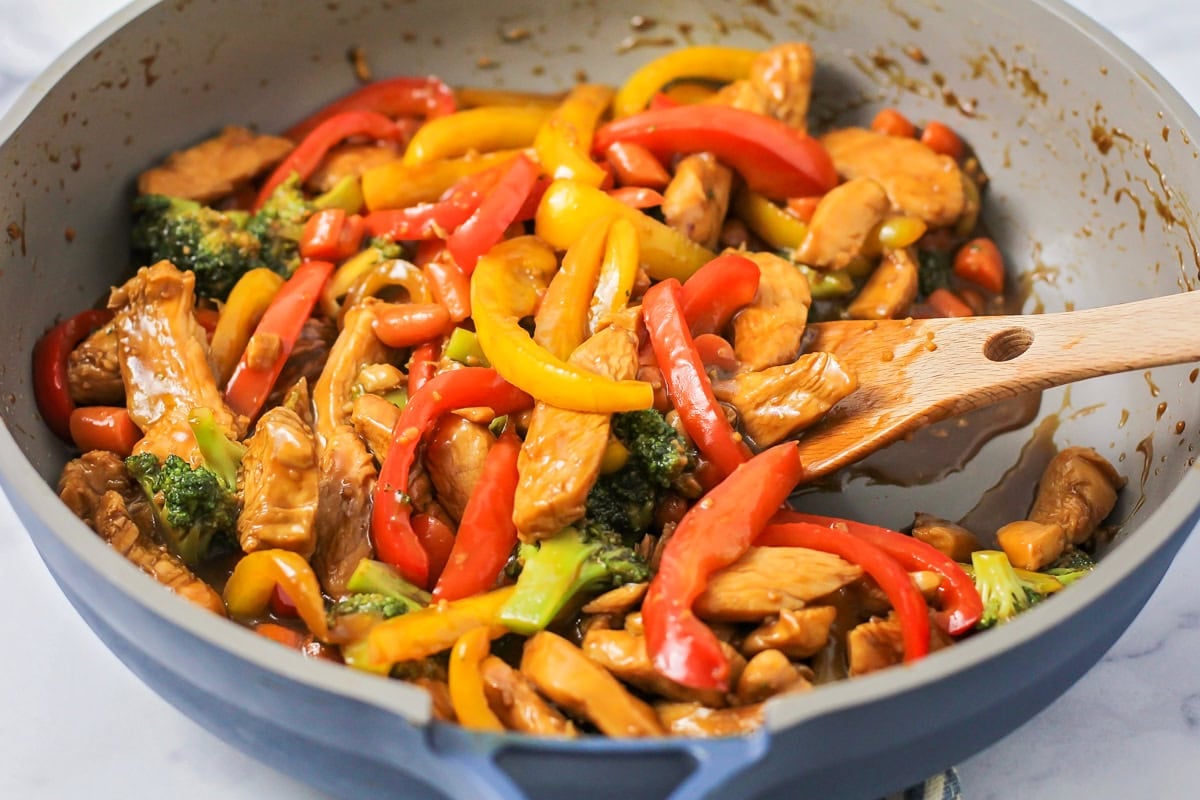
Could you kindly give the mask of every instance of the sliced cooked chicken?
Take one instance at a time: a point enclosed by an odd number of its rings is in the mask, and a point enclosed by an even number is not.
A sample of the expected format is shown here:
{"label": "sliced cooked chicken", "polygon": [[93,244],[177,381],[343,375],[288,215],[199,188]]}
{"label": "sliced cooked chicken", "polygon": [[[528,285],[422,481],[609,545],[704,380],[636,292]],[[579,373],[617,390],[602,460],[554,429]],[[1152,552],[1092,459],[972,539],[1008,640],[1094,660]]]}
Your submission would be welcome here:
{"label": "sliced cooked chicken", "polygon": [[810,601],[825,596],[862,576],[861,568],[834,555],[805,548],[777,547],[751,547],[741,558],[712,576],[705,591],[694,604],[695,613],[704,619],[737,622],[759,621],[788,609],[801,609]]}
{"label": "sliced cooked chicken", "polygon": [[374,459],[351,426],[341,425],[334,429],[321,450],[319,464],[320,478],[318,510],[316,520],[316,547],[311,561],[323,588],[332,596],[339,597],[346,592],[346,584],[359,561],[372,555],[369,531],[372,505],[371,496],[377,475]]}
{"label": "sliced cooked chicken", "polygon": [[870,178],[855,178],[836,187],[823,196],[815,209],[804,240],[795,255],[799,261],[818,269],[842,269],[858,257],[868,237],[887,214],[890,204],[886,193],[880,185]]}
{"label": "sliced cooked chicken", "polygon": [[79,405],[125,405],[125,387],[123,382],[118,354],[118,338],[115,326],[105,325],[91,334],[71,352],[68,362],[68,388],[72,400]]}
{"label": "sliced cooked chicken", "polygon": [[222,616],[226,615],[226,609],[220,595],[204,581],[194,575],[181,560],[143,532],[131,517],[122,494],[116,491],[107,491],[100,499],[94,518],[94,527],[98,534],[118,552],[148,575],[173,592],[198,605]]}
{"label": "sliced cooked chicken", "polygon": [[95,516],[102,497],[112,490],[126,495],[130,490],[131,480],[120,457],[108,451],[97,450],[88,452],[68,462],[64,467],[58,482],[58,493],[60,498],[74,514],[93,528]]}
{"label": "sliced cooked chicken", "polygon": [[692,240],[708,248],[716,247],[728,208],[732,183],[732,172],[718,162],[712,153],[699,153],[684,157],[677,164],[674,175],[663,193],[662,213],[667,224]]}
{"label": "sliced cooked chicken", "polygon": [[137,447],[137,452],[152,452],[161,459],[173,453],[193,463],[200,456],[187,421],[192,409],[210,408],[216,423],[229,437],[237,439],[244,425],[227,407],[209,366],[206,335],[194,317],[194,273],[181,271],[165,260],[141,269],[134,278],[112,291],[108,305],[116,314],[112,325],[117,330],[119,359],[130,417],[146,435]]}
{"label": "sliced cooked chicken", "polygon": [[440,421],[426,443],[425,464],[441,505],[456,522],[461,520],[463,512],[482,473],[487,455],[495,439],[486,426],[449,414]]}
{"label": "sliced cooked chicken", "polygon": [[831,628],[837,617],[837,609],[833,606],[816,606],[800,609],[780,611],[778,618],[765,622],[745,637],[741,649],[746,655],[752,656],[769,649],[778,650],[791,659],[806,659],[816,654],[828,644]]}
{"label": "sliced cooked chicken", "polygon": [[655,706],[659,720],[669,734],[680,736],[702,738],[738,736],[748,734],[760,728],[764,719],[762,703],[719,709],[708,708],[697,703],[661,703]]}
{"label": "sliced cooked chicken", "polygon": [[858,625],[847,634],[846,643],[850,677],[862,675],[901,663],[904,655],[902,631],[898,621],[892,618],[884,619],[876,618]]}
{"label": "sliced cooked chicken", "polygon": [[738,702],[742,704],[759,703],[779,694],[796,691],[805,691],[812,688],[812,684],[804,674],[779,650],[769,649],[758,653],[748,661],[737,682],[735,692]]}
{"label": "sliced cooked chicken", "polygon": [[757,372],[741,372],[728,381],[714,382],[714,392],[720,400],[731,403],[738,412],[745,430],[758,446],[767,447],[785,439],[820,420],[830,408],[857,388],[857,377],[832,353],[814,352],[802,356],[793,364],[765,369]]}
{"label": "sliced cooked chicken", "polygon": [[932,546],[955,561],[962,562],[969,562],[971,553],[982,548],[978,538],[969,530],[953,522],[924,513],[917,513],[915,517],[912,532],[913,537]]}
{"label": "sliced cooked chicken", "polygon": [[495,656],[488,656],[480,665],[485,691],[489,705],[507,729],[535,735],[574,738],[577,734],[575,726],[540,696],[529,679]]}
{"label": "sliced cooked chicken", "polygon": [[587,658],[581,650],[562,637],[543,630],[526,641],[520,666],[521,672],[529,678],[542,694],[569,713],[588,720],[607,735],[622,737],[642,737],[663,735],[663,730],[652,708],[632,695],[608,672]]}
{"label": "sliced cooked chicken", "polygon": [[305,184],[309,190],[319,193],[331,190],[347,177],[357,177],[372,168],[398,159],[401,154],[396,146],[389,143],[377,144],[367,144],[345,143],[332,148]]}
{"label": "sliced cooked chicken", "polygon": [[582,607],[582,612],[589,614],[625,614],[633,610],[643,598],[648,587],[648,583],[628,583],[608,591],[594,598]]}
{"label": "sliced cooked chicken", "polygon": [[372,301],[348,309],[343,327],[330,351],[326,364],[314,386],[313,399],[315,414],[315,428],[318,444],[322,446],[338,427],[349,424],[353,407],[352,390],[361,369],[366,365],[385,362],[389,351],[375,335],[373,327],[375,316]]}
{"label": "sliced cooked chicken", "polygon": [[809,308],[812,300],[808,281],[794,265],[770,252],[741,253],[758,265],[761,274],[758,293],[754,301],[735,316],[733,322],[735,357],[747,370],[760,370],[774,366],[789,364],[799,356]]}
{"label": "sliced cooked chicken", "polygon": [[647,652],[645,639],[623,630],[590,629],[583,639],[583,651],[587,657],[623,681],[646,693],[676,701],[697,702],[710,707],[720,707],[727,704],[724,691],[708,689],[693,689],[679,684],[660,674],[655,668]]}
{"label": "sliced cooked chicken", "polygon": [[354,400],[351,416],[351,421],[355,430],[365,442],[377,461],[382,462],[390,445],[393,431],[401,413],[398,407],[378,395],[364,394]]}
{"label": "sliced cooked chicken", "polygon": [[919,268],[913,255],[908,249],[888,250],[859,293],[846,309],[850,318],[860,320],[894,319],[906,314],[917,295],[919,284]]}
{"label": "sliced cooked chicken", "polygon": [[1124,480],[1110,463],[1092,448],[1072,447],[1057,454],[1043,473],[1033,507],[1027,520],[1005,526],[996,534],[999,544],[1014,565],[1022,569],[1037,570],[1059,558],[1070,545],[1085,542],[1115,506],[1119,490],[1124,484]]}
{"label": "sliced cooked chicken", "polygon": [[[535,407],[518,461],[520,479],[515,496],[513,520],[523,540],[536,540],[551,536],[583,516],[588,493],[599,474],[601,459],[609,441],[610,415],[561,409],[539,402]],[[633,378],[638,370],[637,337],[624,327],[613,325],[599,331],[576,349],[569,359],[570,363],[601,375],[618,380]]]}
{"label": "sliced cooked chicken", "polygon": [[285,397],[302,378],[306,381],[308,387],[314,387],[320,376],[338,334],[337,324],[327,318],[309,318],[302,327],[301,332],[288,357],[272,391],[266,400],[266,407],[272,407],[281,403]]}
{"label": "sliced cooked chicken", "polygon": [[821,137],[840,175],[846,179],[869,177],[882,186],[895,210],[918,217],[934,228],[953,225],[963,213],[965,206],[962,172],[953,158],[938,154],[916,139],[884,135],[860,128],[848,128],[830,132]]}
{"label": "sliced cooked chicken", "polygon": [[315,525],[319,496],[319,481],[317,451],[311,430],[294,411],[280,406],[269,410],[259,419],[253,435],[246,442],[247,450],[242,460],[241,479],[243,506],[237,525],[241,547],[247,553],[262,549],[286,549],[309,557],[315,548]]}
{"label": "sliced cooked chicken", "polygon": [[293,148],[292,142],[284,138],[256,134],[245,128],[229,125],[217,136],[188,149],[171,154],[162,164],[141,174],[138,181],[138,189],[141,194],[159,194],[205,202],[216,200],[231,194],[257,176],[281,162]]}
{"label": "sliced cooked chicken", "polygon": [[815,65],[811,47],[806,43],[784,43],[764,50],[752,63],[749,80],[750,84],[765,100],[766,113],[800,131],[805,131]]}

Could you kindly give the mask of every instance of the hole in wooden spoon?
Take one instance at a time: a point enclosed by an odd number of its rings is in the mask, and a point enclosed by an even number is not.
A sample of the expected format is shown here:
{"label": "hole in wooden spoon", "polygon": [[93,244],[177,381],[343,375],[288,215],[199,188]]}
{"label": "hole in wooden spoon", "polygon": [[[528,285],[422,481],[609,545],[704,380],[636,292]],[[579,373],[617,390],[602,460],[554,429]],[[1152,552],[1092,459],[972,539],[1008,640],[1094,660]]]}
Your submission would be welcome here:
{"label": "hole in wooden spoon", "polygon": [[984,345],[984,355],[992,362],[1005,362],[1013,360],[1025,353],[1032,345],[1034,340],[1033,333],[1026,328],[1013,328],[993,334]]}

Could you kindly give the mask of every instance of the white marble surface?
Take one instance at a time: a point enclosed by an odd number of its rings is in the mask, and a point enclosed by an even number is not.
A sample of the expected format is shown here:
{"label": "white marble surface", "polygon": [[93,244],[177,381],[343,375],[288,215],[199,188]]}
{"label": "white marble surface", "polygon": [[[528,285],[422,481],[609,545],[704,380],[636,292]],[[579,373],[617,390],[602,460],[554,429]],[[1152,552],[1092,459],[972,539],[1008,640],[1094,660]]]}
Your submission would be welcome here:
{"label": "white marble surface", "polygon": [[[151,797],[299,800],[323,796],[261,765],[208,734],[148,690],[115,659],[73,611],[50,578],[5,498],[0,494],[0,583],[22,611],[0,615],[0,697],[0,798]],[[966,799],[1181,798],[1200,796],[1200,595],[1200,537],[1192,537],[1142,614],[1106,657],[1062,698],[1013,734],[960,766]],[[22,86],[72,41],[122,3],[118,0],[0,0],[0,111],[7,107]],[[1200,82],[1193,49],[1200,29],[1200,4],[1194,0],[1074,0],[1074,4],[1100,21],[1144,56],[1195,105],[1200,107]]]}

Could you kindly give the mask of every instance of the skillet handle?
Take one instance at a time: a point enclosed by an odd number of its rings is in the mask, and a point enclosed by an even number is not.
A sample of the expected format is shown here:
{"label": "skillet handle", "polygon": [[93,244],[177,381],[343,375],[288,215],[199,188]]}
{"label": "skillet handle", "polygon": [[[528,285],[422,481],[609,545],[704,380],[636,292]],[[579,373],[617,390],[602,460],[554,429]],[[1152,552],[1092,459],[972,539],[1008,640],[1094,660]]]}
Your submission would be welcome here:
{"label": "skillet handle", "polygon": [[667,800],[699,800],[706,798],[730,797],[729,783],[733,777],[749,768],[766,754],[769,747],[769,737],[765,731],[760,731],[750,736],[694,742],[688,745],[687,750],[696,761],[696,769],[672,791]]}
{"label": "skillet handle", "polygon": [[435,724],[429,728],[430,750],[437,755],[442,763],[440,772],[445,778],[438,787],[451,800],[528,800],[528,796],[496,762],[496,756],[504,746],[503,737],[486,735],[465,730],[455,725]]}

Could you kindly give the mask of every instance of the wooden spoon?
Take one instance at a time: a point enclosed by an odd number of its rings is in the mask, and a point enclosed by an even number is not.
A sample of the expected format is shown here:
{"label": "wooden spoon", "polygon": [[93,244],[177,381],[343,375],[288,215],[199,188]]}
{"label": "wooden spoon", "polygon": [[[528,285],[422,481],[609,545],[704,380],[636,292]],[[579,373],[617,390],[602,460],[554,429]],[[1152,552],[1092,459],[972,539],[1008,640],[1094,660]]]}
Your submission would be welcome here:
{"label": "wooden spoon", "polygon": [[831,351],[857,374],[859,387],[799,438],[801,454],[809,479],[824,475],[851,464],[928,424],[1017,395],[1101,375],[1200,360],[1200,292],[1189,292],[1114,306],[1056,314],[941,319],[827,322],[809,326],[806,351]]}

